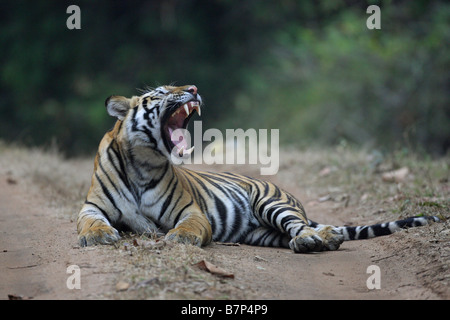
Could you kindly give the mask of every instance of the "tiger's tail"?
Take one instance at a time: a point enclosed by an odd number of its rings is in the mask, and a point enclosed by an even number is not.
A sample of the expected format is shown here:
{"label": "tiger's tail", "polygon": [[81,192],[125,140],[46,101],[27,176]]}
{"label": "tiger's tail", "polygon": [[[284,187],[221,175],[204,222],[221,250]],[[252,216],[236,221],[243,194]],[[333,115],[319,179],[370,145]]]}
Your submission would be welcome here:
{"label": "tiger's tail", "polygon": [[[359,240],[368,239],[381,236],[389,235],[400,230],[415,227],[423,226],[427,225],[431,222],[439,222],[442,220],[435,216],[417,216],[415,217],[410,217],[405,219],[389,222],[377,224],[360,226],[337,226],[336,228],[338,232],[342,233],[344,237],[344,241],[355,240]],[[316,229],[320,229],[324,226],[313,221],[309,220],[309,226]]]}

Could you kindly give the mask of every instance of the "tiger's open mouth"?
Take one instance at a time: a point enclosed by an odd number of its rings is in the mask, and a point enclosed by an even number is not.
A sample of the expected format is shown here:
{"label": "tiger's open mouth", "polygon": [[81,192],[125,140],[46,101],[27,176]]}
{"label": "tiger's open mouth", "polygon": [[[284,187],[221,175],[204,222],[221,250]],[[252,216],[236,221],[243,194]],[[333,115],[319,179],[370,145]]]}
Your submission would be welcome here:
{"label": "tiger's open mouth", "polygon": [[196,100],[192,100],[188,102],[183,104],[170,114],[169,115],[162,128],[162,135],[166,146],[170,154],[174,150],[180,157],[191,154],[194,148],[195,147],[188,148],[188,142],[184,134],[184,130],[180,130],[176,131],[178,129],[186,129],[188,123],[190,119],[196,112],[201,116],[200,102]]}

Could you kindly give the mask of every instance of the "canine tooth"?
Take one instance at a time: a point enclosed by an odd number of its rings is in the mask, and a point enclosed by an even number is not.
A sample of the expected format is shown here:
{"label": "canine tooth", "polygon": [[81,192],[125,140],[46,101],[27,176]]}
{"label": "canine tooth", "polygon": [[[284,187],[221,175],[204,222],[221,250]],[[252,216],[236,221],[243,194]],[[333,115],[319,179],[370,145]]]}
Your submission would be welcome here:
{"label": "canine tooth", "polygon": [[191,147],[191,148],[184,151],[183,155],[190,155],[193,151],[195,146]]}
{"label": "canine tooth", "polygon": [[188,116],[190,114],[189,109],[189,108],[188,104],[184,104],[184,109],[186,112],[186,116]]}
{"label": "canine tooth", "polygon": [[183,146],[178,150],[178,154],[181,158],[183,156],[184,152],[184,146]]}
{"label": "canine tooth", "polygon": [[201,116],[201,109],[199,105],[197,105],[195,109],[197,110],[199,116]]}

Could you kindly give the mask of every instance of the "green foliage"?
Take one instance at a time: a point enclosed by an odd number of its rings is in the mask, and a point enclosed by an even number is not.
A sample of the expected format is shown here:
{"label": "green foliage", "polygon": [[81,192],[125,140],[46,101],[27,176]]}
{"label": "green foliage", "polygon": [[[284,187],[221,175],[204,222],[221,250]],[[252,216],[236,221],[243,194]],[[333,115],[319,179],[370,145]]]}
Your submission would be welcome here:
{"label": "green foliage", "polygon": [[[1,1],[0,20],[0,137],[32,144],[46,144],[54,140],[69,155],[95,150],[102,135],[115,122],[104,111],[104,99],[111,94],[130,96],[137,93],[136,88],[170,83],[197,84],[206,104],[202,117],[205,121],[204,127],[235,128],[279,128],[281,139],[285,142],[296,144],[312,143],[335,144],[345,141],[357,144],[370,144],[387,149],[395,147],[419,148],[438,153],[447,152],[450,142],[448,84],[450,29],[450,6],[444,1],[294,1],[171,0],[163,1],[78,1],[74,3],[63,1]],[[367,6],[373,3],[381,7],[381,30],[366,29]],[[67,7],[76,3],[81,9],[81,30],[66,29]]]}
{"label": "green foliage", "polygon": [[[431,4],[420,9],[420,16],[400,6],[394,7],[382,7],[382,30],[368,30],[365,26],[366,15],[361,14],[360,8],[351,8],[344,11],[324,27],[316,29],[293,26],[288,33],[285,29],[276,35],[271,51],[249,76],[250,87],[237,96],[235,104],[243,118],[250,121],[249,126],[261,124],[274,128],[282,121],[282,136],[285,141],[298,142],[305,139],[308,143],[315,141],[334,144],[344,140],[359,144],[369,143],[387,148],[406,146],[410,148],[425,147],[428,151],[443,152],[449,147],[450,127],[450,112],[447,93],[449,58],[447,45],[450,40],[450,9],[448,5]],[[403,18],[404,29],[397,22]],[[406,18],[412,20],[405,23]]]}

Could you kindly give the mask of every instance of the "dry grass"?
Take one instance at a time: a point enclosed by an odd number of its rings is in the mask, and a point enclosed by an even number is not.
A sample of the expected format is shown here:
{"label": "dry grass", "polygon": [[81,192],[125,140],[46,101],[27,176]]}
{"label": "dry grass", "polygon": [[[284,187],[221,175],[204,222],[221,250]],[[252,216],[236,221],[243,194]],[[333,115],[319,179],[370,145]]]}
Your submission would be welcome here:
{"label": "dry grass", "polygon": [[[241,299],[256,298],[251,292],[231,279],[211,274],[200,269],[196,264],[204,260],[214,264],[221,264],[226,258],[213,252],[190,245],[178,244],[158,239],[127,234],[110,250],[111,257],[120,261],[121,265],[126,264],[117,281],[118,285],[114,291],[105,294],[104,297],[110,299],[196,299]],[[120,285],[124,285],[127,290],[120,290]]]}
{"label": "dry grass", "polygon": [[[435,215],[444,217],[448,215],[450,204],[450,160],[449,156],[437,159],[423,159],[414,154],[395,153],[384,156],[377,152],[338,147],[334,149],[297,151],[285,150],[281,156],[283,160],[283,166],[280,170],[278,180],[297,187],[304,190],[304,193],[323,201],[330,201],[334,203],[336,208],[343,209],[350,207],[357,211],[355,218],[355,223],[371,220],[378,221],[382,219],[389,220],[418,215]],[[403,167],[409,168],[409,173],[403,181],[397,183],[383,181],[382,174]]]}
{"label": "dry grass", "polygon": [[75,159],[69,160],[65,159],[54,149],[45,150],[38,148],[26,148],[18,146],[7,145],[0,141],[0,173],[7,176],[28,188],[34,188],[45,197],[51,207],[55,208],[58,214],[65,217],[69,216],[72,220],[76,219],[79,210],[85,198],[90,185],[90,181],[93,170],[93,159]]}

